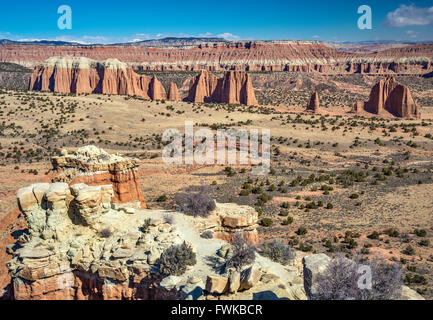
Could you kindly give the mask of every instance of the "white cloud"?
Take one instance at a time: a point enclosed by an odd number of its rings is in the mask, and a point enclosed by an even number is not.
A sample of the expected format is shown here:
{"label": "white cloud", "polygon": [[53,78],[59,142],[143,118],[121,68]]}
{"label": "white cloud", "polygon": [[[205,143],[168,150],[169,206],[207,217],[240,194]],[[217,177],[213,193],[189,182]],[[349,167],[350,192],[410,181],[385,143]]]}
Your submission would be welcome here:
{"label": "white cloud", "polygon": [[409,37],[410,38],[414,39],[417,38],[417,37],[419,33],[420,32],[418,32],[411,30],[407,30],[406,33]]}
{"label": "white cloud", "polygon": [[387,14],[385,23],[384,24],[385,26],[400,27],[414,25],[427,25],[433,23],[433,7],[427,8],[419,8],[412,4],[408,6],[402,5],[394,11]]}
{"label": "white cloud", "polygon": [[312,38],[317,39],[321,38],[320,37],[319,35],[313,35]]}
{"label": "white cloud", "polygon": [[227,33],[222,33],[217,35],[217,37],[220,37],[226,39],[224,40],[232,41],[236,41],[240,40],[240,37],[236,35],[231,34],[226,32]]}

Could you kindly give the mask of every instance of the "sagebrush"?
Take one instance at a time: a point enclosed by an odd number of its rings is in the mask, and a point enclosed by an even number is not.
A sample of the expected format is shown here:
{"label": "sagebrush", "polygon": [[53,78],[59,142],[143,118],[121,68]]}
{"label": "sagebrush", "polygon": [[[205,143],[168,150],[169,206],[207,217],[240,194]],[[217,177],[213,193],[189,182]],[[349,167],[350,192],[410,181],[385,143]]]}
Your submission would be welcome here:
{"label": "sagebrush", "polygon": [[179,276],[185,273],[188,266],[192,266],[197,263],[196,258],[196,254],[191,246],[184,242],[178,245],[174,245],[166,249],[161,255],[159,259],[159,268],[161,273],[165,275],[172,275]]}

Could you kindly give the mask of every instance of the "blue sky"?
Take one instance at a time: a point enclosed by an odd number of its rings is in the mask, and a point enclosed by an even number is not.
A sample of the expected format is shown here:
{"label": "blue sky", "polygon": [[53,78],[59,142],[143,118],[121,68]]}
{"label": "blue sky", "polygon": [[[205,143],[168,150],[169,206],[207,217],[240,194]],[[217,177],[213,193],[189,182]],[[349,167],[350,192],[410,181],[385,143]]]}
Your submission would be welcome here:
{"label": "blue sky", "polygon": [[[336,41],[391,40],[433,41],[433,1],[416,0],[410,1],[376,0],[350,1],[338,0],[322,1],[308,0],[286,1],[267,0],[229,1],[225,0],[213,1],[179,0],[103,1],[83,0],[45,1],[2,1],[0,9],[0,37],[14,40],[33,39],[48,39],[72,41],[87,43],[108,43],[150,39],[168,36],[222,36],[229,40],[248,39],[264,40],[293,39]],[[373,24],[372,30],[360,30],[357,26],[358,15],[357,8],[364,3],[372,8]],[[57,26],[58,15],[57,8],[61,5],[69,5],[72,10],[72,30],[60,30]]]}

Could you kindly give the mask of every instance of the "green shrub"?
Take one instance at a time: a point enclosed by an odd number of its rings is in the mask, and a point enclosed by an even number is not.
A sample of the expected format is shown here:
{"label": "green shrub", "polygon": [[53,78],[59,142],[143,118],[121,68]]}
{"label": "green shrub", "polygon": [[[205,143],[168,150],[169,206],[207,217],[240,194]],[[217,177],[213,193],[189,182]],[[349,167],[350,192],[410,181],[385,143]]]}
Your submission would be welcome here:
{"label": "green shrub", "polygon": [[261,224],[266,227],[268,227],[272,225],[273,224],[273,220],[270,218],[264,218],[262,219],[261,220]]}
{"label": "green shrub", "polygon": [[267,257],[273,261],[285,265],[296,257],[296,253],[287,245],[280,241],[274,240],[272,242],[268,242],[263,244],[261,248],[261,254]]}
{"label": "green shrub", "polygon": [[185,273],[187,266],[192,266],[196,264],[196,255],[192,247],[185,242],[178,245],[174,245],[166,249],[161,255],[158,261],[159,265],[160,272],[165,275],[172,275],[179,276]]}

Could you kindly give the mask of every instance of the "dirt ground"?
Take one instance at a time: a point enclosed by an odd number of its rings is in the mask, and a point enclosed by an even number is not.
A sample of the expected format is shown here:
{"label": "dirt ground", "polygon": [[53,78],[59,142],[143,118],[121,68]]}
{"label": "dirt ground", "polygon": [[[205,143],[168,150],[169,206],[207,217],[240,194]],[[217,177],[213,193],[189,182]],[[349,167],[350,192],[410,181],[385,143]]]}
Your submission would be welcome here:
{"label": "dirt ground", "polygon": [[[139,169],[140,183],[149,208],[172,208],[174,194],[190,187],[206,186],[217,201],[252,205],[259,211],[260,219],[271,218],[271,226],[260,225],[259,232],[263,242],[277,237],[306,252],[325,252],[331,256],[340,250],[351,256],[360,255],[364,260],[376,256],[403,263],[406,283],[427,298],[432,300],[433,262],[432,238],[433,232],[433,202],[431,196],[433,189],[433,120],[433,108],[422,106],[422,120],[401,120],[388,117],[381,119],[365,114],[356,116],[348,113],[351,104],[340,105],[340,95],[333,106],[331,99],[320,114],[306,114],[302,106],[282,104],[277,106],[252,108],[241,106],[162,101],[151,102],[123,96],[88,95],[70,96],[47,93],[8,91],[0,94],[0,203],[1,287],[6,286],[8,280],[5,265],[10,256],[5,253],[5,246],[13,241],[12,231],[24,228],[23,216],[19,217],[15,196],[18,189],[29,184],[46,180],[50,169],[50,157],[59,153],[62,148],[72,150],[87,144],[94,144],[111,153],[118,153],[139,158],[141,162]],[[251,173],[251,166],[233,165],[167,165],[161,159],[162,135],[165,130],[171,128],[184,132],[185,120],[193,120],[196,129],[205,128],[213,130],[224,128],[243,129],[268,128],[271,132],[271,171],[268,175],[256,176]],[[164,193],[169,199],[163,203],[155,200]],[[363,87],[354,85],[353,89],[364,95]],[[425,101],[432,98],[430,92]]]}

